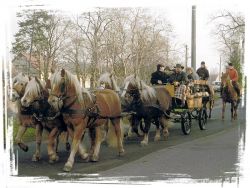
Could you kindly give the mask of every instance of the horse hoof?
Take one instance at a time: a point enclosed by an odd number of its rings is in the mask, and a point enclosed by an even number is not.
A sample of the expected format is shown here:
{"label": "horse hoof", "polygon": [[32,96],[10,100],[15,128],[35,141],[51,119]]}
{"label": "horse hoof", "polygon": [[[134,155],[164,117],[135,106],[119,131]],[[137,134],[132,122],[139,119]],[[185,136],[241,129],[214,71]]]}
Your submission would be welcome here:
{"label": "horse hoof", "polygon": [[99,160],[98,156],[94,156],[94,155],[90,157],[90,161],[93,162],[98,162]]}
{"label": "horse hoof", "polygon": [[32,161],[32,162],[36,162],[40,161],[40,156],[34,155],[33,154]]}
{"label": "horse hoof", "polygon": [[154,139],[155,142],[160,140],[160,136],[156,136]]}
{"label": "horse hoof", "polygon": [[60,158],[56,155],[52,156],[51,156],[49,160],[49,163],[52,164],[58,161],[59,159]]}
{"label": "horse hoof", "polygon": [[66,164],[63,169],[64,172],[70,172],[72,170],[72,166]]}
{"label": "horse hoof", "polygon": [[141,146],[147,146],[149,144],[146,142],[142,141],[141,144]]}
{"label": "horse hoof", "polygon": [[67,141],[66,146],[66,151],[68,151],[68,153],[71,149],[71,146]]}
{"label": "horse hoof", "polygon": [[125,155],[125,151],[123,150],[124,151],[120,151],[118,156],[121,157]]}
{"label": "horse hoof", "polygon": [[26,145],[22,143],[18,143],[18,146],[25,152],[27,152],[29,149],[27,145],[26,147]]}
{"label": "horse hoof", "polygon": [[82,160],[87,161],[85,160],[89,160],[89,154],[85,153],[86,154],[82,154],[80,155]]}

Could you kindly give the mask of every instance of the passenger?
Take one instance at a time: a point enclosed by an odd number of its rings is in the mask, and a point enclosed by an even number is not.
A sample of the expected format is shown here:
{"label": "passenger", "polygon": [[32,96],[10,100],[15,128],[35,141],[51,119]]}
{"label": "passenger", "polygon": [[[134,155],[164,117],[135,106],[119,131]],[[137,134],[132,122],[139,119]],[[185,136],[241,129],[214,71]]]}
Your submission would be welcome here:
{"label": "passenger", "polygon": [[157,67],[157,71],[151,74],[151,84],[154,85],[160,85],[168,83],[169,79],[169,75],[168,74],[164,72],[164,65],[160,64],[158,64]]}
{"label": "passenger", "polygon": [[181,106],[183,106],[185,105],[186,95],[186,84],[188,83],[188,79],[186,73],[182,71],[182,66],[180,64],[176,64],[174,72],[170,77],[170,82],[174,84],[176,87],[175,94],[175,98],[180,99],[182,103]]}
{"label": "passenger", "polygon": [[187,77],[189,81],[199,80],[199,78],[198,74],[194,71],[192,67],[187,67],[186,71],[187,73]]}

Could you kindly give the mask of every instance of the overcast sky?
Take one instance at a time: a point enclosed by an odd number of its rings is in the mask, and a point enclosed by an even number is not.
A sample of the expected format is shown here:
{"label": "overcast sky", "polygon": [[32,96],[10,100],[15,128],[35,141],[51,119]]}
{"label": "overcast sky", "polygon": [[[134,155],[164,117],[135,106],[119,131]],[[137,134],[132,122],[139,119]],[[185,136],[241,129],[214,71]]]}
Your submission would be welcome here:
{"label": "overcast sky", "polygon": [[[79,0],[64,1],[54,0],[15,0],[14,2],[10,1],[9,22],[8,28],[12,37],[17,30],[17,25],[15,15],[16,11],[20,10],[20,5],[43,5],[50,9],[58,9],[69,12],[75,13],[79,13],[85,10],[87,6],[90,7],[96,6],[103,7],[136,7],[145,7],[154,9],[159,11],[161,15],[165,16],[168,21],[174,26],[174,33],[176,36],[176,42],[181,45],[183,44],[183,51],[184,49],[184,44],[187,44],[189,49],[189,54],[191,54],[191,19],[192,5],[196,5],[196,17],[197,21],[196,26],[196,37],[197,35],[196,44],[196,59],[197,67],[199,67],[201,61],[205,61],[210,71],[216,68],[219,69],[219,61],[220,55],[217,49],[215,38],[211,34],[212,29],[214,28],[214,24],[209,22],[210,17],[217,12],[224,10],[228,10],[236,12],[241,12],[244,14],[245,9],[244,4],[239,1],[220,1],[220,3],[210,0],[210,3],[202,3],[205,1],[183,1],[179,0],[171,1],[150,1],[146,0],[142,1],[118,0],[114,1],[104,0],[107,2],[93,0],[87,3],[85,1]],[[39,6],[35,6],[35,8],[39,8]],[[10,36],[10,40],[14,39]],[[75,3],[68,3],[73,2]],[[190,65],[190,58],[189,63]]]}

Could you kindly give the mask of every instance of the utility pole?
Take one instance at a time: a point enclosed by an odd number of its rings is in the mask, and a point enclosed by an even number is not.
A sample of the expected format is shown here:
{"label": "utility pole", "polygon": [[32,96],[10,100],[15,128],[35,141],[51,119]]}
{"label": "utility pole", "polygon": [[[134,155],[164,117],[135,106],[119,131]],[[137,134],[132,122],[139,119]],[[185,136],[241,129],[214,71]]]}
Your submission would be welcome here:
{"label": "utility pole", "polygon": [[189,46],[185,45],[185,67],[187,70],[188,58],[188,47]]}
{"label": "utility pole", "polygon": [[196,6],[194,6],[196,5],[192,6],[192,24],[191,39],[191,66],[195,71],[196,69]]}

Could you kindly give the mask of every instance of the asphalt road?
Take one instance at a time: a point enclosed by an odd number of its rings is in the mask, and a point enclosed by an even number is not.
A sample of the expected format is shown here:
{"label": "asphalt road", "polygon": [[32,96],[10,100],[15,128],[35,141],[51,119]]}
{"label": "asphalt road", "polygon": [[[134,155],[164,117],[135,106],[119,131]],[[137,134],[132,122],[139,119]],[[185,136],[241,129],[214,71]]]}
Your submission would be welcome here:
{"label": "asphalt road", "polygon": [[58,154],[61,159],[55,164],[49,164],[45,144],[42,145],[42,159],[38,162],[31,162],[32,155],[34,151],[34,143],[28,143],[30,150],[26,153],[15,147],[15,152],[18,153],[18,172],[19,176],[42,176],[49,177],[51,181],[56,180],[95,182],[101,181],[112,182],[114,181],[122,183],[126,182],[155,181],[161,180],[168,181],[183,180],[189,178],[205,181],[218,181],[231,180],[239,176],[238,165],[238,143],[240,138],[245,138],[245,107],[240,106],[238,112],[238,120],[234,121],[230,121],[230,109],[229,105],[227,106],[225,120],[221,120],[221,101],[218,100],[212,114],[212,118],[209,120],[205,130],[201,131],[196,120],[193,120],[192,132],[189,136],[184,135],[181,131],[180,123],[175,123],[170,129],[170,135],[168,141],[163,141],[153,142],[154,132],[151,132],[148,146],[141,147],[139,143],[141,139],[134,137],[124,141],[124,147],[126,151],[126,155],[118,158],[116,150],[109,148],[106,144],[102,144],[99,163],[88,163],[84,162],[77,156],[74,167],[71,173],[64,173],[62,169],[66,161],[69,154],[65,150],[63,145],[60,145]]}

